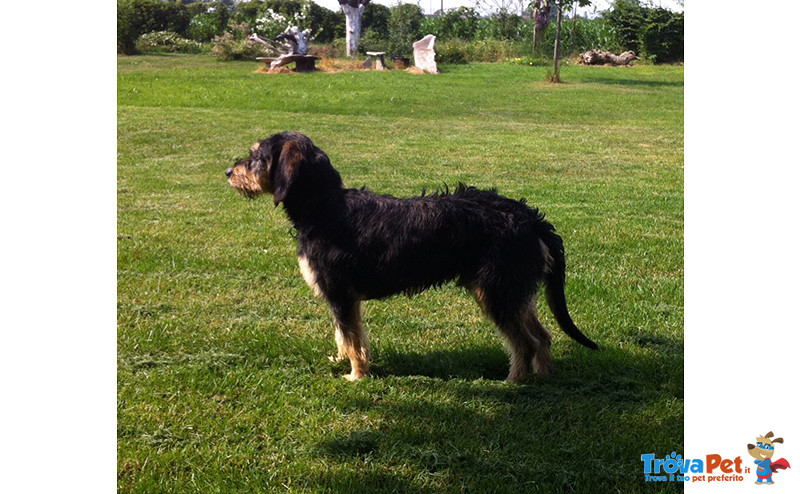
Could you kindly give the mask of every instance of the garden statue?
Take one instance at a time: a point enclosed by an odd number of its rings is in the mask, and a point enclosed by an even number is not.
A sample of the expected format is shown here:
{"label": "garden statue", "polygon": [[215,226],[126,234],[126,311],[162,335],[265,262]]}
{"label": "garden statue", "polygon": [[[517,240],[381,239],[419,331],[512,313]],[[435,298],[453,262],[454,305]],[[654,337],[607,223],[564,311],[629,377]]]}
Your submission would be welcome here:
{"label": "garden statue", "polygon": [[434,45],[436,36],[429,34],[420,40],[413,43],[414,57],[414,65],[426,72],[434,74],[438,73],[435,57]]}
{"label": "garden statue", "polygon": [[[293,26],[286,29],[286,31],[270,41],[263,38],[254,33],[248,38],[264,45],[269,49],[279,54],[277,58],[258,57],[257,60],[267,62],[270,66],[270,70],[294,62],[295,62],[298,71],[315,71],[314,62],[318,57],[308,56],[308,47],[309,33],[300,31],[297,26]],[[283,41],[282,49],[277,47],[271,42]]]}

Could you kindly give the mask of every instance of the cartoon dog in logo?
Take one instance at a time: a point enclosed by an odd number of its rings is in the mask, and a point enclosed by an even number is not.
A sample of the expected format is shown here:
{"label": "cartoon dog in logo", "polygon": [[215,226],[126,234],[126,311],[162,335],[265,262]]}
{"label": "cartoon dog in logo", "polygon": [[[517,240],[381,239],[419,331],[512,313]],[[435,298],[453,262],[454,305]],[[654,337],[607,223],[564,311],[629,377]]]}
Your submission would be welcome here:
{"label": "cartoon dog in logo", "polygon": [[774,444],[784,442],[783,438],[773,438],[773,432],[769,432],[764,436],[757,436],[757,445],[747,444],[749,454],[756,459],[754,463],[758,466],[756,473],[758,479],[755,484],[773,484],[772,475],[782,469],[790,468],[789,462],[783,458],[775,461],[771,461],[775,451]]}

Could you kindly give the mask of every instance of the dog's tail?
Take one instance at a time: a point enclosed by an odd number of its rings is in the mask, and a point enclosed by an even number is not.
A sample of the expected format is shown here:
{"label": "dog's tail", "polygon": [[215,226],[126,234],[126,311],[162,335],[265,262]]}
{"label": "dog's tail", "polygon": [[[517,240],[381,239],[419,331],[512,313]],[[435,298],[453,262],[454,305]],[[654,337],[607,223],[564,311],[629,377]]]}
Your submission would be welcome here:
{"label": "dog's tail", "polygon": [[566,334],[579,343],[593,350],[598,350],[598,345],[583,334],[574,323],[568,311],[565,294],[566,264],[562,238],[553,231],[548,231],[542,235],[542,239],[548,251],[545,255],[549,262],[548,270],[545,275],[546,295],[549,307],[553,313],[558,324]]}

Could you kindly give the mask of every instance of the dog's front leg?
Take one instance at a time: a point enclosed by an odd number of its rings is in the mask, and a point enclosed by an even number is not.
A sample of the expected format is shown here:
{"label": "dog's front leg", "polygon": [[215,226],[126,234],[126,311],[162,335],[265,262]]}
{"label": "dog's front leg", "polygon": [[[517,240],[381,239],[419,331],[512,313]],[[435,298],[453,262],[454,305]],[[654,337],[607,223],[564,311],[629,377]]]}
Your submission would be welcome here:
{"label": "dog's front leg", "polygon": [[343,302],[331,302],[331,308],[333,313],[336,333],[335,337],[338,349],[338,355],[339,359],[346,357],[351,361],[351,373],[342,377],[350,381],[361,379],[367,375],[371,357],[370,352],[369,341],[362,325],[360,300]]}

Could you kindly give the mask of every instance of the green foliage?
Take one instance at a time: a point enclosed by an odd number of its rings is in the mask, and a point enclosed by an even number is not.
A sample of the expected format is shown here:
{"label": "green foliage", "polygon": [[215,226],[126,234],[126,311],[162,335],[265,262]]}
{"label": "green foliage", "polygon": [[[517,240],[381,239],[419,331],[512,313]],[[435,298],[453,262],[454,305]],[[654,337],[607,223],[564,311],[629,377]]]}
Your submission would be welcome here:
{"label": "green foliage", "polygon": [[170,31],[186,37],[190,21],[190,14],[186,6],[178,2],[165,2],[157,0],[117,0],[117,51],[126,54],[136,53],[136,40],[143,34],[155,31]]}
{"label": "green foliage", "polygon": [[399,4],[390,8],[389,29],[389,51],[398,56],[403,57],[409,57],[413,52],[413,43],[422,38],[423,34],[421,28],[424,16],[420,7],[415,4]]}
{"label": "green foliage", "polygon": [[509,13],[505,11],[501,11],[490,16],[492,21],[489,25],[488,33],[484,31],[484,37],[487,38],[517,40],[531,37],[527,33],[529,30],[532,36],[532,22],[525,23],[522,17],[516,14]]}
{"label": "green foliage", "polygon": [[639,31],[644,22],[646,14],[646,9],[640,5],[639,0],[615,0],[610,11],[606,13],[605,17],[616,30],[622,50],[633,50],[638,53],[641,51],[639,47]]}
{"label": "green foliage", "polygon": [[362,36],[359,42],[358,51],[363,54],[369,51],[387,51],[389,44],[388,37],[380,34],[380,33],[371,29],[362,31]]}
{"label": "green foliage", "polygon": [[437,64],[464,64],[472,61],[469,55],[468,46],[468,42],[457,38],[441,41],[437,40],[435,47]]}
{"label": "green foliage", "polygon": [[508,58],[502,61],[508,64],[522,66],[550,67],[552,62],[545,57],[541,56],[525,56],[523,57]]}
{"label": "green foliage", "polygon": [[312,40],[319,43],[326,43],[345,36],[345,19],[342,10],[332,11],[315,3],[311,2],[307,11],[307,15],[306,19],[312,32]]}
{"label": "green foliage", "polygon": [[480,18],[477,12],[474,8],[466,7],[457,7],[459,8],[449,9],[442,16],[436,17],[425,17],[422,24],[422,30],[427,34],[434,34],[440,39],[460,39],[469,41],[475,38],[478,33]]}
{"label": "green foliage", "polygon": [[468,60],[476,62],[497,62],[509,58],[517,56],[530,50],[528,43],[522,43],[514,41],[494,39],[482,39],[471,42],[466,45],[466,52]]}
{"label": "green foliage", "polygon": [[304,20],[301,12],[296,12],[289,14],[276,11],[269,7],[266,7],[259,11],[259,15],[257,16],[253,25],[253,31],[257,34],[269,39],[273,39],[282,33],[288,28],[292,26],[297,26],[306,31]]}
{"label": "green foliage", "polygon": [[[310,32],[313,44],[329,44],[345,36],[345,19],[341,10],[332,11],[309,0],[252,0],[228,6],[221,2],[207,3],[195,2],[184,5],[179,2],[151,0],[118,0],[118,51],[122,53],[136,53],[136,39],[143,34],[153,31],[171,31],[182,37],[205,42],[224,33],[230,23],[250,25],[255,32],[267,37],[274,37],[292,24]],[[359,51],[388,51],[407,58],[412,54],[412,43],[428,33],[437,35],[437,44],[444,52],[439,59],[443,63],[462,63],[466,61],[488,61],[532,55],[528,47],[532,42],[534,21],[502,10],[488,17],[480,17],[474,8],[462,7],[447,10],[440,17],[424,17],[419,6],[412,4],[398,4],[390,8],[371,2],[366,6],[362,20],[362,34]],[[591,49],[609,50],[616,53],[629,49],[657,63],[679,61],[683,56],[683,14],[645,7],[637,0],[616,0],[611,11],[599,19],[571,19],[568,14],[564,16],[562,27],[561,52],[566,56]],[[556,23],[550,22],[536,54],[551,57],[556,31]],[[565,0],[560,2],[567,13],[574,4]],[[246,51],[244,45],[237,43],[236,53]]]}
{"label": "green foliage", "polygon": [[663,8],[650,8],[642,6],[638,0],[616,0],[611,11],[606,15],[606,19],[615,28],[622,50],[633,50],[639,55],[656,63],[667,63],[682,60],[683,56],[683,47],[684,13],[675,13]]}
{"label": "green foliage", "polygon": [[279,34],[284,31],[289,24],[293,22],[304,31],[310,31],[313,40],[322,43],[330,42],[339,37],[344,37],[344,15],[339,11],[332,11],[308,0],[253,0],[237,3],[232,18],[237,23],[247,23],[262,35],[271,37],[271,33]]}
{"label": "green foliage", "polygon": [[682,61],[684,53],[684,15],[680,13],[673,13],[665,8],[648,9],[647,16],[639,34],[641,55],[656,63],[668,63]]}
{"label": "green foliage", "polygon": [[387,7],[383,5],[374,3],[368,3],[365,8],[362,17],[362,32],[371,31],[377,36],[385,38],[389,38],[389,26],[391,14],[391,10]]}
{"label": "green foliage", "polygon": [[359,52],[364,53],[368,51],[385,51],[389,50],[390,38],[390,22],[391,12],[389,8],[383,5],[370,3],[365,8],[362,18],[362,35],[359,41]]}
{"label": "green foliage", "polygon": [[[533,34],[533,20],[507,15],[499,15],[483,18],[477,17],[473,9],[462,8],[448,10],[443,17],[427,17],[423,22],[423,32],[437,35],[437,58],[441,48],[449,50],[445,59],[464,59],[468,61],[487,61],[498,55],[500,59],[513,58],[529,55]],[[565,19],[562,28],[562,53],[584,51],[595,48],[620,52],[616,29],[607,18],[592,19],[576,18],[574,32],[572,19]],[[556,23],[550,23],[547,27],[539,56],[551,57],[556,31]]]}
{"label": "green foliage", "polygon": [[[197,2],[190,5],[190,12],[195,11],[192,17],[188,29],[188,35],[191,39],[204,42],[209,41],[214,37],[224,33],[229,21],[229,12],[228,7],[224,4],[219,2],[207,3]],[[202,11],[193,7],[199,4],[205,7]]]}
{"label": "green foliage", "polygon": [[220,60],[226,61],[237,60],[252,60],[257,57],[266,55],[262,46],[247,39],[251,32],[248,23],[243,23],[239,24],[231,24],[227,32],[220,36],[214,37],[211,53]]}
{"label": "green foliage", "polygon": [[[625,50],[621,49],[616,29],[612,23],[606,18],[589,19],[575,18],[575,30],[573,31],[573,19],[565,20],[562,25],[561,41],[560,45],[562,54],[578,53],[594,49],[606,50],[618,53]],[[553,21],[547,28],[543,45],[549,48],[549,52],[545,50],[543,54],[551,57],[557,29]]]}
{"label": "green foliage", "polygon": [[152,32],[141,35],[136,43],[136,48],[138,52],[163,53],[201,53],[204,45],[196,41],[187,39],[180,36],[173,32],[165,31],[159,32]]}

